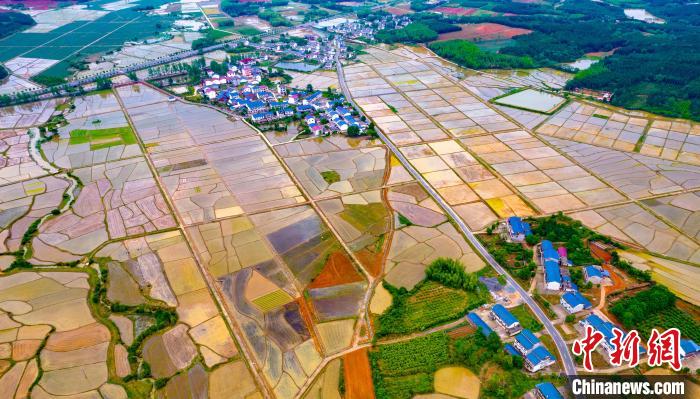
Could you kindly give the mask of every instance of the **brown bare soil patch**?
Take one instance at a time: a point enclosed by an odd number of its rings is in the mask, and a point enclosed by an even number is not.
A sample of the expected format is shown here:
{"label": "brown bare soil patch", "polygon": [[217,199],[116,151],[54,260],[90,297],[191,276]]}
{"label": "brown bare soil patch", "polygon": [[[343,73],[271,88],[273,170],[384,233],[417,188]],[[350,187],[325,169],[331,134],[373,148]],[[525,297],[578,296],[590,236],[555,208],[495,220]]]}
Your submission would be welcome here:
{"label": "brown bare soil patch", "polygon": [[453,339],[460,338],[467,336],[471,334],[475,331],[474,327],[470,325],[465,325],[451,330],[447,332],[448,336]]}
{"label": "brown bare soil patch", "polygon": [[319,274],[308,286],[309,289],[330,287],[333,286],[361,281],[362,277],[353,266],[348,256],[344,252],[338,251],[331,254],[323,268]]}
{"label": "brown bare soil patch", "polygon": [[377,253],[364,249],[356,253],[357,258],[364,267],[367,272],[374,277],[381,275],[383,256],[384,258],[384,247],[382,251]]}
{"label": "brown bare soil patch", "polygon": [[450,15],[466,16],[474,14],[478,9],[474,8],[450,7],[439,7],[434,9],[434,11]]}
{"label": "brown bare soil patch", "polygon": [[478,24],[460,24],[461,30],[459,31],[440,34],[438,40],[461,39],[476,40],[474,39],[485,40],[499,40],[508,39],[520,35],[528,34],[532,32],[531,30],[511,27],[504,25],[493,23],[480,23]]}
{"label": "brown bare soil patch", "polygon": [[346,388],[345,399],[371,399],[375,397],[371,371],[370,369],[367,348],[361,348],[344,356],[344,373]]}
{"label": "brown bare soil patch", "polygon": [[398,15],[399,16],[413,13],[413,12],[409,7],[411,6],[405,5],[400,5],[402,6],[391,7],[387,7],[385,10],[390,13],[394,15]]}
{"label": "brown bare soil patch", "polygon": [[299,312],[306,325],[307,329],[311,335],[312,340],[316,349],[319,353],[323,353],[319,342],[320,342],[313,327],[313,315],[312,311],[309,306],[311,306],[303,296],[302,296],[294,300],[298,303]]}
{"label": "brown bare soil patch", "polygon": [[626,284],[622,278],[618,273],[618,272],[608,265],[601,266],[610,274],[613,285],[611,286],[606,286],[605,289],[606,294],[610,293],[624,290],[626,288]]}

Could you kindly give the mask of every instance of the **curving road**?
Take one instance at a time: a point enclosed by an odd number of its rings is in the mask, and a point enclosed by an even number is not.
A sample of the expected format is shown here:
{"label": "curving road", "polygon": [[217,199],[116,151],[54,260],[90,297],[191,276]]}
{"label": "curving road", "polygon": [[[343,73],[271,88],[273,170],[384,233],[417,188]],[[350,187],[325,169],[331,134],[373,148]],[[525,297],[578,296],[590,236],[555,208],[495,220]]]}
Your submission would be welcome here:
{"label": "curving road", "polygon": [[[408,161],[398,149],[378,128],[377,130],[379,137],[406,169],[423,187],[455,222],[460,230],[487,263],[493,267],[499,274],[504,276],[509,283],[516,289],[526,303],[542,323],[554,342],[567,375],[577,375],[577,368],[565,342],[561,335],[536,302],[495,260],[459,216],[426,181],[423,177]],[[355,104],[345,81],[342,64],[336,56],[336,61],[339,83],[342,91],[346,98],[360,114],[364,115],[362,109]]]}

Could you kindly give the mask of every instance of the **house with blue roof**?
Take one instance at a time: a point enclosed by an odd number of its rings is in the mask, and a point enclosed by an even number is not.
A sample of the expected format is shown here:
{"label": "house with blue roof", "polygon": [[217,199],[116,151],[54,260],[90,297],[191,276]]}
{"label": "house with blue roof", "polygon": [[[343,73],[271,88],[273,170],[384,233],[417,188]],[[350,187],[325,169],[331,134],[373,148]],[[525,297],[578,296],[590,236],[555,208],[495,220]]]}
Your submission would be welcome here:
{"label": "house with blue roof", "polygon": [[[612,343],[614,337],[613,328],[617,328],[625,332],[623,330],[612,323],[604,320],[596,314],[592,314],[580,321],[580,322],[583,327],[590,326],[596,331],[598,331],[603,334],[604,338],[600,344],[607,354],[609,360],[611,352],[615,349]],[[640,355],[647,352],[640,344],[639,349]],[[624,336],[622,338],[624,341]]]}
{"label": "house with blue roof", "polygon": [[514,315],[507,310],[502,304],[497,304],[492,307],[490,314],[490,318],[494,320],[504,328],[509,335],[513,335],[519,332],[522,328],[520,323]]}
{"label": "house with blue roof", "polygon": [[680,346],[681,358],[686,358],[691,357],[697,354],[700,350],[700,346],[692,340],[688,339],[681,339]]}
{"label": "house with blue roof", "polygon": [[554,363],[556,359],[544,346],[540,339],[535,336],[529,329],[525,329],[515,336],[514,347],[524,358],[524,364],[527,369],[532,372],[538,371]]}
{"label": "house with blue roof", "polygon": [[593,284],[600,284],[605,278],[609,279],[610,277],[608,271],[604,270],[599,266],[592,265],[584,267],[583,271],[584,277],[587,282],[591,282]]}
{"label": "house with blue roof", "polygon": [[578,286],[574,283],[569,275],[563,275],[562,278],[562,285],[563,283],[562,289],[566,291],[579,291]]}
{"label": "house with blue roof", "polygon": [[478,328],[484,336],[490,335],[493,331],[484,320],[479,317],[475,312],[468,312],[467,318],[474,326]]}
{"label": "house with blue roof", "polygon": [[520,217],[512,216],[507,219],[507,224],[509,236],[511,241],[518,242],[523,242],[527,236],[532,235],[531,228],[529,223],[523,221]]}
{"label": "house with blue roof", "polygon": [[527,370],[531,372],[536,372],[553,364],[554,364],[556,358],[542,345],[535,347],[531,352],[524,356],[524,364]]}
{"label": "house with blue roof", "polygon": [[567,312],[571,314],[579,312],[585,309],[589,309],[592,305],[580,292],[576,291],[569,291],[564,293],[560,299],[560,302]]}
{"label": "house with blue roof", "polygon": [[508,343],[504,345],[504,349],[509,355],[514,356],[522,357],[522,356],[513,345]]}
{"label": "house with blue roof", "polygon": [[516,348],[520,353],[524,355],[529,353],[537,346],[541,345],[541,341],[533,334],[531,330],[527,329],[523,329],[520,333],[515,336],[514,344]]}
{"label": "house with blue roof", "polygon": [[535,396],[539,399],[563,399],[563,396],[551,382],[544,382],[536,385],[534,392]]}
{"label": "house with blue roof", "polygon": [[562,279],[559,262],[555,260],[548,259],[544,261],[544,279],[547,290],[554,290],[558,291],[561,287]]}
{"label": "house with blue roof", "polygon": [[259,122],[271,120],[276,118],[276,116],[274,113],[267,111],[269,112],[264,112],[256,113],[251,116],[251,120],[254,122]]}
{"label": "house with blue roof", "polygon": [[266,107],[265,103],[261,101],[248,101],[245,103],[245,107],[250,111],[248,112],[257,112],[265,109]]}

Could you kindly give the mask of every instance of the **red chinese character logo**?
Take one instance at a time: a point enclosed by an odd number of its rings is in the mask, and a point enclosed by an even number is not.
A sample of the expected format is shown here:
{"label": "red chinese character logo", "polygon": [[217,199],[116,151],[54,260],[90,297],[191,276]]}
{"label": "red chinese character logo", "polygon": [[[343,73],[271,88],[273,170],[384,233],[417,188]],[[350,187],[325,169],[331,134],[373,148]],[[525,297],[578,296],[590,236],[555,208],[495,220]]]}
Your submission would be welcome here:
{"label": "red chinese character logo", "polygon": [[671,328],[660,334],[656,329],[652,330],[650,337],[647,343],[649,351],[648,365],[652,366],[660,366],[666,362],[676,371],[681,370],[680,353],[680,331],[676,328]]}
{"label": "red chinese character logo", "polygon": [[611,340],[611,344],[614,348],[610,355],[610,361],[613,366],[621,366],[623,361],[628,362],[631,367],[635,367],[638,365],[640,356],[639,351],[639,347],[641,339],[637,331],[633,329],[626,337],[623,331],[617,328],[612,329],[614,336]]}
{"label": "red chinese character logo", "polygon": [[572,348],[572,352],[576,355],[583,355],[583,363],[584,369],[590,372],[593,372],[592,357],[592,352],[603,339],[604,337],[602,333],[596,330],[591,326],[587,324],[584,336],[582,339],[574,341]]}

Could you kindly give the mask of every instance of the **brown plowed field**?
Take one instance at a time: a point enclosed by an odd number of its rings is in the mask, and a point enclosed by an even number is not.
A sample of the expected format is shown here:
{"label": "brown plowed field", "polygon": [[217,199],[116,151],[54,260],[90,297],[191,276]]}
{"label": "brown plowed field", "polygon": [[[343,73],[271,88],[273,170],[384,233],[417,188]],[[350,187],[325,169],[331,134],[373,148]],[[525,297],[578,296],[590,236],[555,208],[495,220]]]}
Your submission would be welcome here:
{"label": "brown plowed field", "polygon": [[345,399],[375,399],[374,390],[368,356],[367,348],[361,348],[344,356],[344,370],[345,386],[346,390],[345,395]]}
{"label": "brown plowed field", "polygon": [[477,24],[461,24],[460,27],[463,28],[459,31],[440,34],[438,40],[461,39],[465,39],[470,40],[479,39],[484,41],[489,40],[498,40],[509,39],[515,36],[527,34],[531,33],[531,30],[511,27],[504,25],[493,23],[481,23]]}
{"label": "brown plowed field", "polygon": [[478,9],[474,8],[450,7],[439,7],[434,9],[435,12],[439,12],[445,14],[452,15],[465,16],[474,14]]}
{"label": "brown plowed field", "polygon": [[321,288],[362,281],[362,277],[353,266],[348,256],[344,252],[338,251],[331,254],[319,275],[308,285],[308,289]]}

